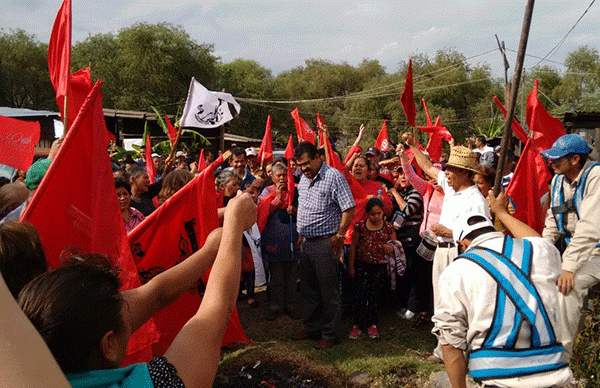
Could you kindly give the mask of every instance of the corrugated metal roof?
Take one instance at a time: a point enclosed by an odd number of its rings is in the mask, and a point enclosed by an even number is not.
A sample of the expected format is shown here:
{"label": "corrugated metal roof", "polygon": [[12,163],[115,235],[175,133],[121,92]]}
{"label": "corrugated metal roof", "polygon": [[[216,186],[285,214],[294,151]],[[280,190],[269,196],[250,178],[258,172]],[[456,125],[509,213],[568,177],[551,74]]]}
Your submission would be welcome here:
{"label": "corrugated metal roof", "polygon": [[41,110],[34,110],[22,108],[0,107],[0,115],[2,116],[15,118],[22,117],[51,117],[55,118],[60,119],[60,113],[56,112]]}

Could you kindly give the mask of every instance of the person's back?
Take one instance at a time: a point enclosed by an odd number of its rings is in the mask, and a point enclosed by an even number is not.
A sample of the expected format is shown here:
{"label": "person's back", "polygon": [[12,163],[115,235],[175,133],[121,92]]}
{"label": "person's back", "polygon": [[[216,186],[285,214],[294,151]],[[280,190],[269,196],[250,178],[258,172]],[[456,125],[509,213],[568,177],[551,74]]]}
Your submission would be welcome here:
{"label": "person's back", "polygon": [[[469,214],[461,218],[455,230],[455,237],[465,251],[441,273],[439,282],[440,294],[433,319],[435,326],[432,332],[438,337],[443,349],[444,361],[450,378],[463,381],[467,366],[463,351],[468,355],[468,370],[472,377],[486,386],[521,387],[563,387],[571,380],[571,372],[563,355],[563,348],[559,341],[561,330],[556,282],[560,273],[560,256],[556,248],[540,237],[512,238],[494,230],[491,221],[484,216]],[[464,370],[457,366],[462,357]]]}

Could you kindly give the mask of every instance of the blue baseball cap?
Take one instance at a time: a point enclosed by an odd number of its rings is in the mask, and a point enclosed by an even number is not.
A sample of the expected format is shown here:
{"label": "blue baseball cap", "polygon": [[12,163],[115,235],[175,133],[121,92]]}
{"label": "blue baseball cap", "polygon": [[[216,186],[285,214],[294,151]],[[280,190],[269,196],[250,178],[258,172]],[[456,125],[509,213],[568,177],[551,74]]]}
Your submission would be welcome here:
{"label": "blue baseball cap", "polygon": [[567,134],[558,138],[550,149],[545,150],[541,152],[542,156],[550,160],[555,160],[571,154],[580,154],[587,155],[591,153],[591,148],[582,136],[575,134]]}

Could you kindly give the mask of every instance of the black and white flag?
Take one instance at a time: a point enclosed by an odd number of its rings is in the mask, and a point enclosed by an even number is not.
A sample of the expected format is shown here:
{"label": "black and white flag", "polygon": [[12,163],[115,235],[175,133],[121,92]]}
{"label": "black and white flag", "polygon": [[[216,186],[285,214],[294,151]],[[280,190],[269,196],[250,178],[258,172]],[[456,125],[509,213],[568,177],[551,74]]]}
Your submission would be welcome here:
{"label": "black and white flag", "polygon": [[181,127],[212,128],[218,127],[234,118],[229,109],[228,103],[232,104],[236,111],[236,115],[239,114],[241,107],[234,99],[232,94],[210,91],[193,78],[192,78],[186,102],[180,122]]}

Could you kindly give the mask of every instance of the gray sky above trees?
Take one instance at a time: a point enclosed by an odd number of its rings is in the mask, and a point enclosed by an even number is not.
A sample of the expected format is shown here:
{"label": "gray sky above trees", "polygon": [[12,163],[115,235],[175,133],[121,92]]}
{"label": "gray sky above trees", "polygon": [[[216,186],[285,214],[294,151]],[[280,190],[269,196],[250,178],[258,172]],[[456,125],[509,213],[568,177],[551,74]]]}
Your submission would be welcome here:
{"label": "gray sky above trees", "polygon": [[[494,35],[505,41],[508,50],[517,50],[526,1],[449,0],[444,1],[275,1],[121,0],[73,0],[73,42],[84,40],[90,34],[114,32],[138,22],[158,23],[163,21],[183,26],[193,39],[200,43],[214,43],[216,54],[226,63],[236,58],[253,59],[276,74],[304,64],[305,59],[316,58],[357,65],[365,58],[379,60],[389,73],[397,71],[399,62],[406,60],[412,54],[424,53],[432,57],[436,50],[451,47],[464,54],[472,64],[488,63],[492,68],[494,76],[503,76],[502,63]],[[540,58],[527,57],[525,68],[533,67],[564,37],[590,4],[591,0],[550,1],[538,0],[535,6],[527,53]],[[55,16],[61,4],[61,0],[3,0],[0,26],[6,33],[11,29],[20,28],[35,35],[42,42],[47,43]],[[598,49],[600,45],[600,4],[594,4],[560,47],[543,63],[564,70],[561,64],[568,53],[583,45]],[[517,53],[508,51],[509,60],[512,67]]]}

